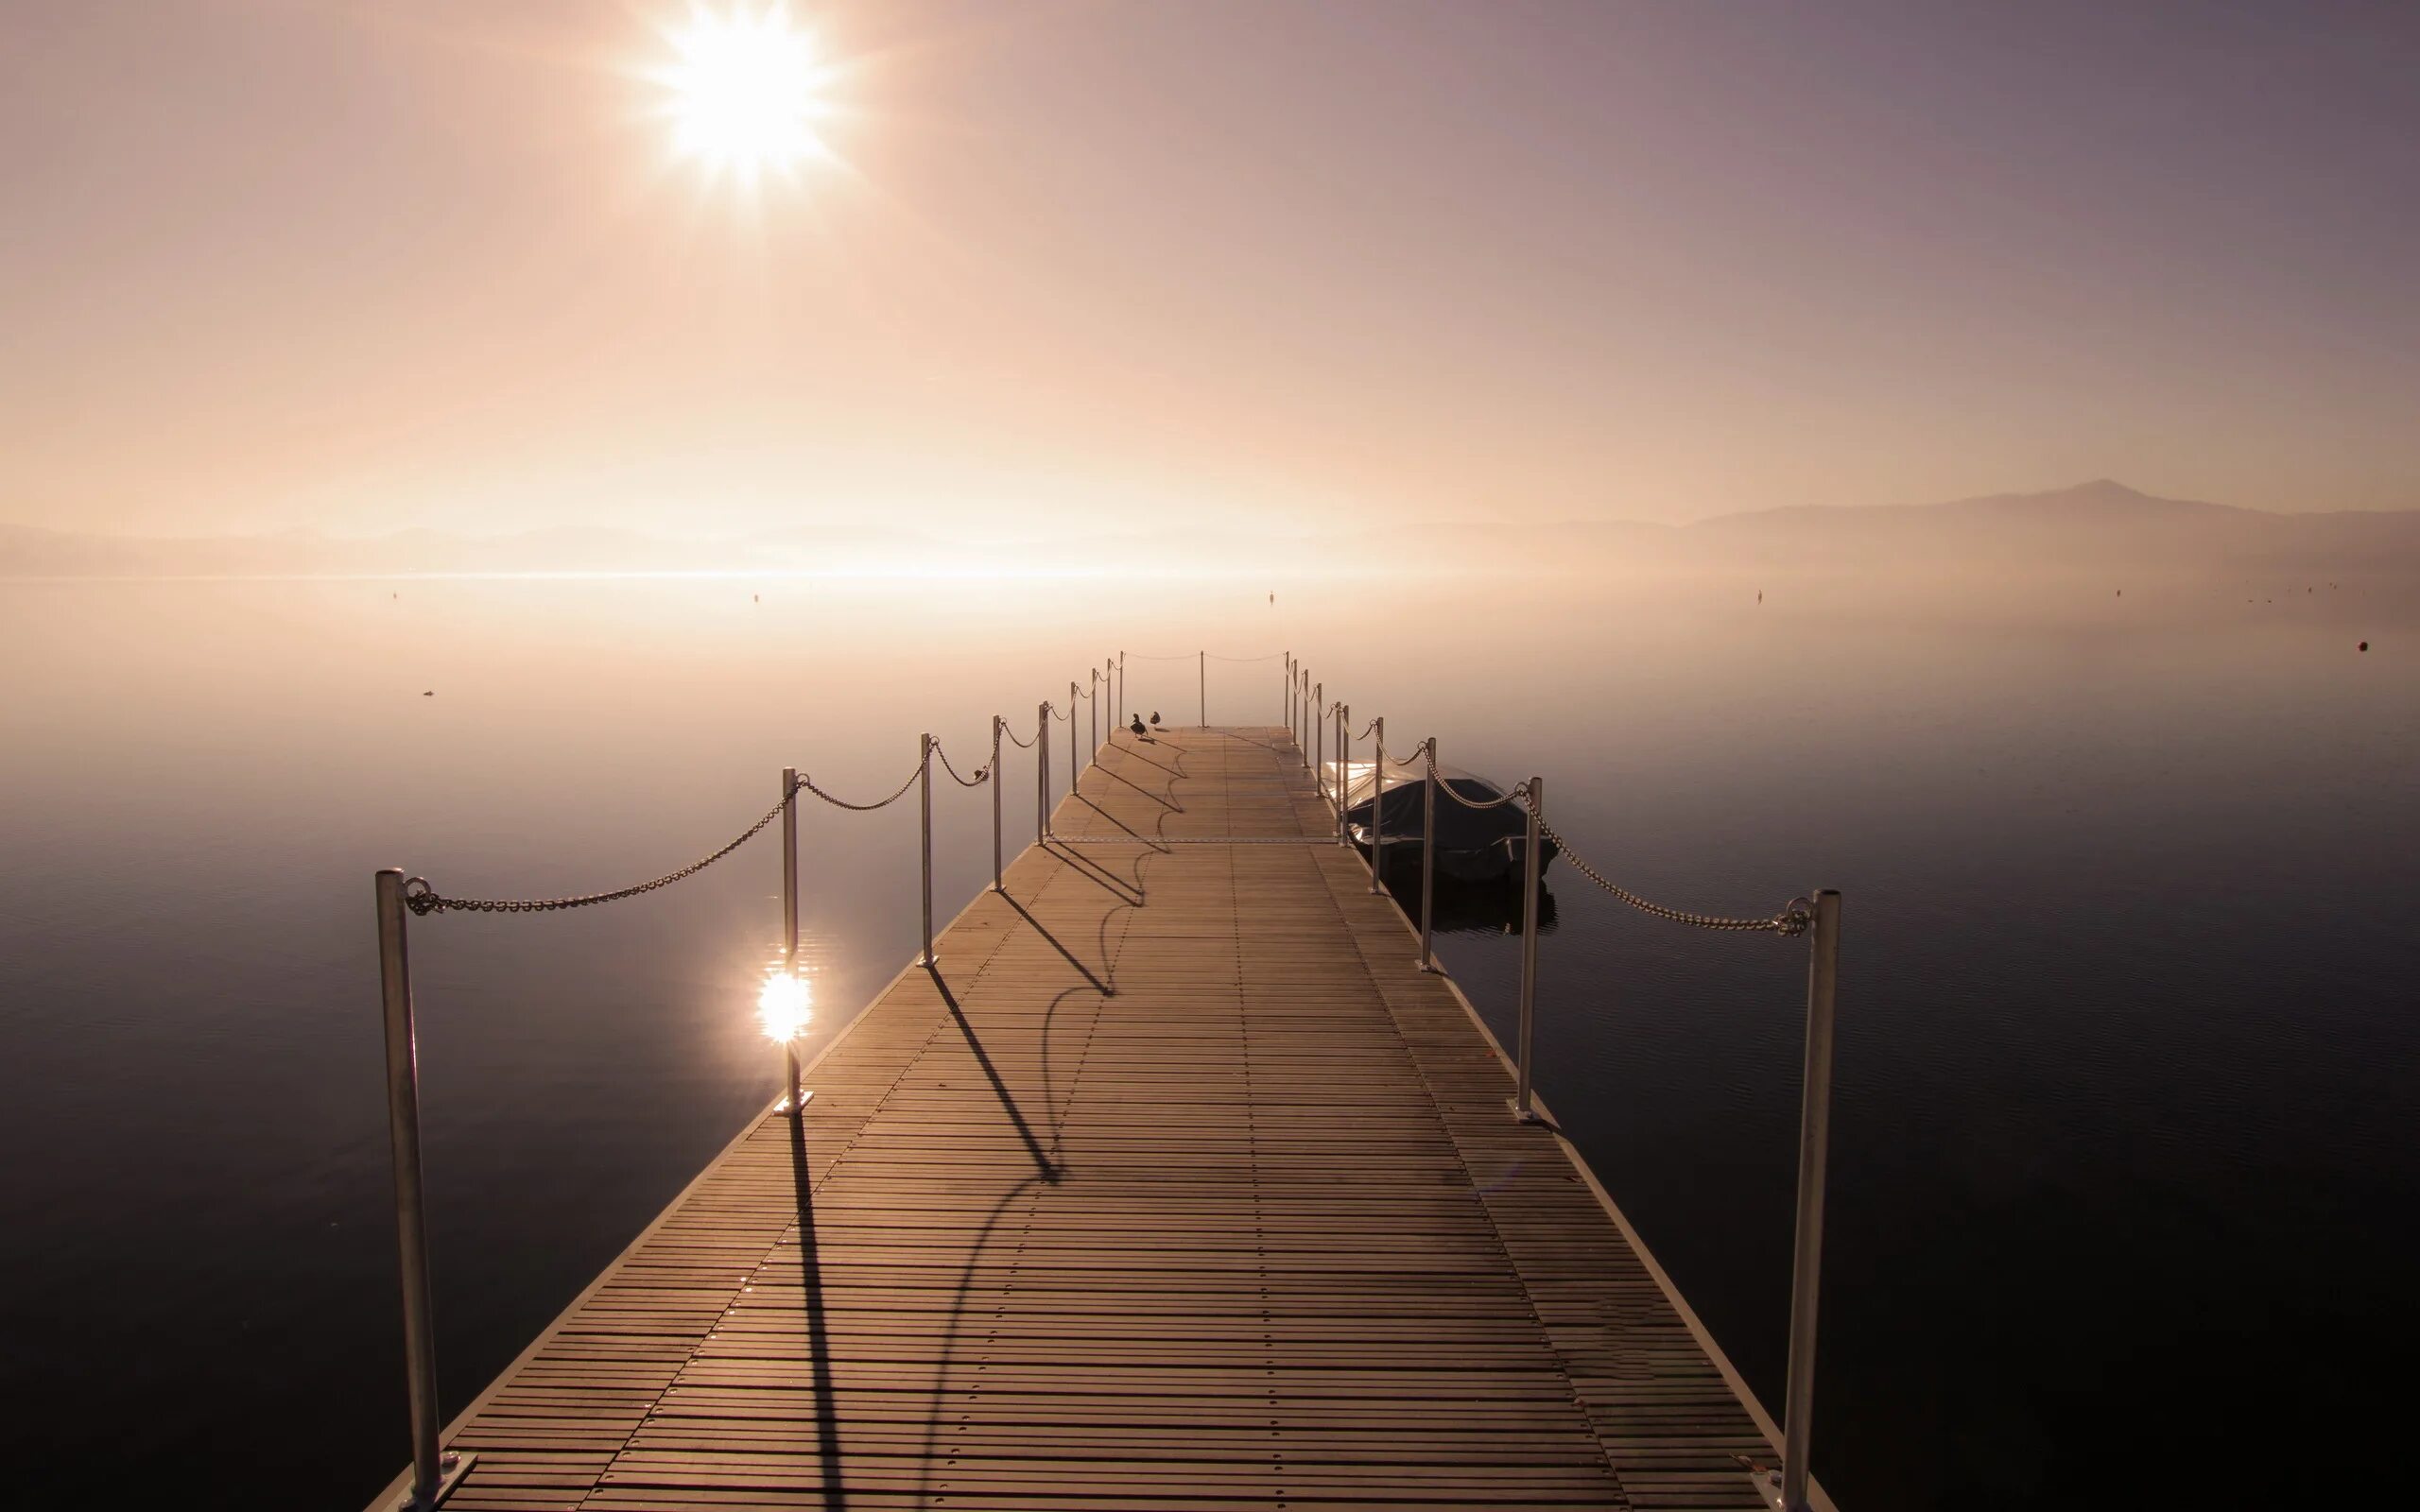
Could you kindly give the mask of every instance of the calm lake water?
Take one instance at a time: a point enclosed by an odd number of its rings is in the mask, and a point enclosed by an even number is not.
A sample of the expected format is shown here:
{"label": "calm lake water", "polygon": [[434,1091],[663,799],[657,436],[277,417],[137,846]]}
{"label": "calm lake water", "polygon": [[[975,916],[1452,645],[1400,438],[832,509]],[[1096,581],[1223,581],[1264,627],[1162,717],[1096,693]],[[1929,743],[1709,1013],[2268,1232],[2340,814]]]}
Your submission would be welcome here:
{"label": "calm lake water", "polygon": [[[1763,912],[1819,884],[1847,894],[1817,1469],[1847,1508],[2297,1503],[2393,1483],[2402,1385],[2420,1338],[2409,1288],[2420,1174],[2420,687],[2410,598],[2379,585],[2245,602],[2241,584],[2059,588],[1987,601],[1854,584],[1565,587],[1461,582],[1221,584],[1081,579],[1020,583],[631,580],[0,584],[0,1340],[11,1495],[216,1506],[313,1488],[309,1505],[359,1506],[406,1457],[369,881],[390,863],[474,897],[591,890],[648,877],[719,844],[769,805],[786,762],[845,797],[886,793],[911,768],[920,730],[979,764],[995,710],[1020,723],[1106,653],[1296,652],[1363,717],[1499,780],[1545,775],[1554,821],[1598,866],[1681,907]],[[489,1381],[767,1100],[776,1062],[752,1024],[753,984],[776,939],[777,848],[761,842],[672,890],[575,915],[430,919],[413,934],[443,1393],[449,1414]],[[1766,936],[1706,936],[1631,914],[1557,864],[1540,1003],[1541,1091],[1750,1383],[1778,1411],[1793,1176],[1804,948]],[[805,919],[821,1042],[915,950],[913,804],[865,816],[805,808]],[[941,787],[938,907],[946,918],[989,877],[989,798]],[[1502,1034],[1513,1001],[1514,942],[1482,929],[1447,937],[1443,956]],[[1277,723],[1275,662],[1211,662],[1212,722]],[[1194,663],[1129,660],[1130,702],[1181,723],[1197,717]],[[1011,753],[1011,840],[1030,833],[1031,757]]]}

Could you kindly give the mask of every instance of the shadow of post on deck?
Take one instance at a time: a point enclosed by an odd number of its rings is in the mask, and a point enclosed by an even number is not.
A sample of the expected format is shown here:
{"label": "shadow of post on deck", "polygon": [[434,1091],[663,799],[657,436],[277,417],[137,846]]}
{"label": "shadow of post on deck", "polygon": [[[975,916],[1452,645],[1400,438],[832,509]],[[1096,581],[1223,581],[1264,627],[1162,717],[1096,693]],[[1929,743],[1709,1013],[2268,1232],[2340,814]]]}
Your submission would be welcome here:
{"label": "shadow of post on deck", "polygon": [[1041,923],[1030,911],[1011,895],[1001,893],[1001,897],[1011,908],[1020,915],[1035,933],[1062,955],[1073,969],[1079,972],[1094,989],[1105,997],[1115,997],[1115,988],[1101,979]]}
{"label": "shadow of post on deck", "polygon": [[925,968],[942,1001],[1036,1165],[1038,1175],[1046,1183],[1057,1184],[1062,1173],[1040,1143],[936,964],[927,964]]}
{"label": "shadow of post on deck", "polygon": [[801,1275],[813,1384],[819,1455],[824,1506],[837,1512],[847,1505],[840,1458],[838,1409],[831,1365],[825,1298],[822,1288],[810,1170],[804,1140],[804,1108],[794,1104],[786,1113],[799,1238]]}

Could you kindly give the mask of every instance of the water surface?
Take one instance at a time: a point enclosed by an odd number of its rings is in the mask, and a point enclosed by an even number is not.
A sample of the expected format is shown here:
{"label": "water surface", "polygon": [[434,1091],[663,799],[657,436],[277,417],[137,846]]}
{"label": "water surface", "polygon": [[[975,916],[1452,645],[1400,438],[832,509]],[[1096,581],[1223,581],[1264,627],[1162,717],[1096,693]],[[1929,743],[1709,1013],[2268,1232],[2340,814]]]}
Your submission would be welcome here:
{"label": "water surface", "polygon": [[[1083,578],[1018,584],[771,579],[0,584],[9,791],[0,817],[0,1298],[12,1481],[94,1499],[248,1502],[265,1471],[337,1507],[363,1503],[406,1456],[370,891],[372,868],[397,864],[469,896],[583,891],[642,879],[709,850],[766,809],[786,763],[853,799],[889,792],[930,729],[967,767],[986,759],[992,713],[1018,721],[1122,645],[1133,706],[1189,723],[1204,695],[1187,652],[1297,652],[1365,718],[1499,780],[1544,775],[1552,821],[1602,869],[1677,906],[1762,913],[1818,885],[1848,895],[1817,1469],[1848,1507],[2140,1505],[2194,1489],[2223,1505],[2375,1482],[2396,1368],[2420,1342],[2405,1286],[2413,1211],[2420,798],[2412,622],[2372,588],[2248,604],[2231,583],[1973,597],[1866,583],[1605,585],[1285,581],[1278,588]],[[776,848],[761,842],[680,886],[609,910],[430,919],[413,933],[444,1400],[450,1413],[488,1382],[770,1096],[775,1064],[750,1010],[776,931]],[[1723,1346],[1777,1409],[1788,1269],[1804,948],[1773,937],[1703,935],[1634,915],[1556,866],[1538,1034],[1542,1091]],[[806,810],[804,916],[821,1042],[903,966],[917,943],[915,816],[911,803],[869,816]],[[989,796],[938,791],[939,912],[946,919],[990,876]],[[1447,936],[1443,956],[1500,1033],[1508,1028],[1518,953],[1484,926]],[[1212,721],[1275,722],[1275,662],[1209,662]],[[1032,758],[1010,753],[1010,842],[1031,835]]]}

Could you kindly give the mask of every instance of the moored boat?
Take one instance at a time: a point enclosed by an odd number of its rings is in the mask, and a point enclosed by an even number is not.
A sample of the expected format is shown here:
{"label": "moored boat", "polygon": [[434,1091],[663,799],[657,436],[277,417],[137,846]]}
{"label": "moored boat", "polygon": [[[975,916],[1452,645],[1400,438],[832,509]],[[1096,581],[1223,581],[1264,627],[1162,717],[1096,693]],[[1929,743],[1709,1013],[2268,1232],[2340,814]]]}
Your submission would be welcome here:
{"label": "moored boat", "polygon": [[[1463,769],[1439,765],[1434,769],[1441,788],[1434,802],[1437,874],[1471,883],[1520,878],[1526,862],[1526,813],[1519,803],[1503,801],[1507,790],[1486,778]],[[1426,836],[1424,830],[1429,775],[1425,765],[1399,770],[1392,761],[1381,781],[1372,762],[1323,763],[1323,773],[1330,794],[1340,794],[1347,834],[1365,854],[1373,850],[1373,817],[1385,866],[1418,866]],[[1558,853],[1553,840],[1541,837],[1541,869]]]}

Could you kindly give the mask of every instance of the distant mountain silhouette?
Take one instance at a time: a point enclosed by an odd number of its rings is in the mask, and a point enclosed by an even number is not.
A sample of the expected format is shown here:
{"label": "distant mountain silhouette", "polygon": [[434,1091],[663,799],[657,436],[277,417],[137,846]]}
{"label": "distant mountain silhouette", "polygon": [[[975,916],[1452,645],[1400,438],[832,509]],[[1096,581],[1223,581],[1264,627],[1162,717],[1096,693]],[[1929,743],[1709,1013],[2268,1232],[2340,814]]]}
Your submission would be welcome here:
{"label": "distant mountain silhouette", "polygon": [[1870,527],[1897,527],[1913,521],[1996,521],[2049,522],[2071,525],[2103,525],[2117,521],[2215,519],[2258,515],[2258,511],[2196,501],[2170,499],[2148,494],[2104,477],[2065,489],[2031,493],[2002,493],[1932,504],[1852,507],[1790,507],[1715,517],[1690,528],[1732,528],[1763,527],[1806,519],[1841,520]]}
{"label": "distant mountain silhouette", "polygon": [[2259,512],[2206,502],[2166,498],[2148,494],[2106,477],[2066,489],[2028,494],[1998,494],[1961,500],[1928,507],[1987,515],[2020,515],[2035,517],[2102,518],[2117,514],[2169,518],[2241,516]]}
{"label": "distant mountain silhouette", "polygon": [[1822,564],[1988,563],[1996,557],[2037,565],[2135,564],[2180,569],[2335,561],[2420,566],[2420,511],[2387,511],[2284,514],[2151,495],[2105,477],[2053,491],[1989,495],[1928,505],[1852,507],[1793,507],[1719,517],[1682,528],[1723,555],[1762,561]]}

